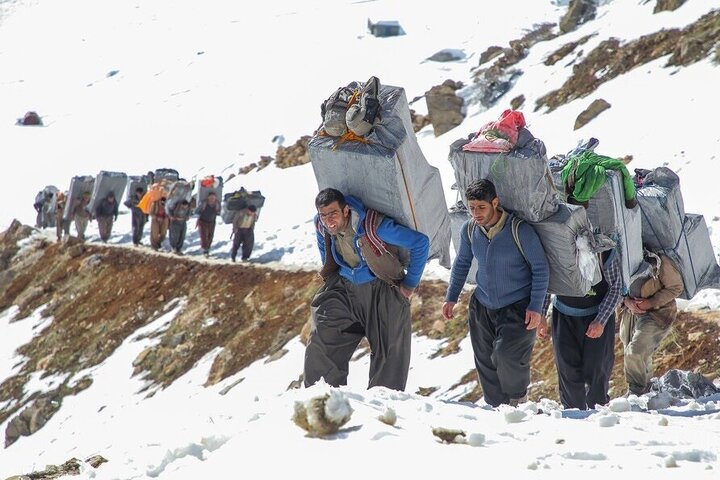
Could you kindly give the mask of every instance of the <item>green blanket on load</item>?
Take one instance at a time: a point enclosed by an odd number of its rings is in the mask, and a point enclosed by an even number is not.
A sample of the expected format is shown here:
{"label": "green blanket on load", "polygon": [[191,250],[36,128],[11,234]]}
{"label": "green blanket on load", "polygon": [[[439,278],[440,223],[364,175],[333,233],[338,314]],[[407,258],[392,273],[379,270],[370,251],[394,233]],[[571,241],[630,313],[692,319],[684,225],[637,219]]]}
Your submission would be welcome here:
{"label": "green blanket on load", "polygon": [[632,178],[626,166],[619,160],[597,154],[592,151],[587,151],[571,157],[561,172],[562,183],[570,187],[570,195],[582,203],[591,199],[603,185],[606,179],[606,170],[614,170],[621,173],[624,188],[625,200],[633,200],[636,196],[636,189]]}

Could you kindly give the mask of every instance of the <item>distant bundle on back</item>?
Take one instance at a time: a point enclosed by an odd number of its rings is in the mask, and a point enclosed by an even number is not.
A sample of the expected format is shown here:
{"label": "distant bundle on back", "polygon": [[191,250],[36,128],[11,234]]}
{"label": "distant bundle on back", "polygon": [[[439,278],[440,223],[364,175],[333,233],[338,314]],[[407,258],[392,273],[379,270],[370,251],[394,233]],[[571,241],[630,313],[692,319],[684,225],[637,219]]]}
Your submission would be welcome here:
{"label": "distant bundle on back", "polygon": [[216,195],[219,202],[223,199],[223,178],[220,176],[209,175],[199,180],[197,186],[197,199],[198,205],[205,200],[210,192],[214,192]]}
{"label": "distant bundle on back", "polygon": [[100,203],[104,199],[111,193],[115,196],[116,202],[120,202],[127,185],[127,174],[120,172],[100,171],[96,177],[91,198],[87,210],[94,216],[96,208]]}
{"label": "distant bundle on back", "polygon": [[[308,152],[319,188],[335,188],[345,194],[359,197],[366,206],[394,219],[401,224],[426,234],[430,240],[430,258],[438,258],[442,266],[450,267],[449,247],[451,240],[450,221],[439,171],[428,163],[419,147],[414,133],[404,89],[385,85],[380,86],[377,95],[379,114],[373,119],[370,114],[373,106],[372,98],[375,85],[369,81],[359,92],[369,99],[363,104],[366,112],[350,110],[350,125],[357,130],[351,134],[333,138],[332,132],[319,131],[308,143]],[[364,135],[368,125],[372,126]]]}
{"label": "distant bundle on back", "polygon": [[135,193],[138,188],[142,188],[144,192],[147,192],[150,181],[148,175],[132,175],[128,177],[127,189],[126,190],[125,201],[130,201],[135,195]]}
{"label": "distant bundle on back", "polygon": [[256,206],[256,214],[259,216],[262,207],[264,206],[265,198],[260,191],[249,191],[242,187],[241,189],[233,192],[226,193],[223,198],[221,216],[226,224],[232,224],[237,211],[244,209],[251,205]]}
{"label": "distant bundle on back", "polygon": [[642,214],[643,242],[652,250],[665,253],[674,260],[680,271],[684,284],[684,291],[680,298],[690,299],[700,290],[706,288],[720,288],[720,267],[717,263],[706,223],[702,215],[686,214],[679,184],[679,177],[669,169],[662,167],[656,169],[645,177],[644,185],[637,191],[637,198]]}
{"label": "distant bundle on back", "polygon": [[90,193],[94,190],[95,177],[91,176],[74,176],[71,180],[68,191],[68,195],[63,214],[63,220],[72,220],[72,215],[73,205],[75,201],[80,199],[85,191]]}
{"label": "distant bundle on back", "polygon": [[[450,207],[448,212],[450,219],[452,239],[452,242],[456,255],[459,251],[461,240],[461,234],[463,227],[471,218],[466,206],[459,200],[454,206]],[[466,279],[466,283],[476,285],[477,261],[473,255],[471,266],[468,275]]]}
{"label": "distant bundle on back", "polygon": [[167,195],[166,207],[168,211],[172,211],[175,205],[183,200],[190,202],[192,198],[192,185],[187,181],[183,180],[179,180],[173,183]]}
{"label": "distant bundle on back", "polygon": [[151,184],[138,204],[138,208],[145,214],[149,214],[153,203],[163,197],[167,197],[170,189],[174,183],[167,180],[161,180],[161,181]]}
{"label": "distant bundle on back", "polygon": [[[450,146],[449,160],[452,165],[457,183],[463,202],[467,205],[465,191],[468,185],[474,181],[486,178],[493,182],[502,205],[516,213],[520,218],[535,222],[543,220],[556,212],[561,199],[555,187],[547,163],[545,144],[532,135],[524,126],[511,128],[507,126],[502,130],[491,129],[486,125],[473,140],[459,139]],[[510,111],[506,111],[503,118],[511,118]],[[516,133],[511,136],[506,134],[514,128]],[[517,125],[518,120],[514,120],[513,125]]]}
{"label": "distant bundle on back", "polygon": [[170,168],[159,168],[155,170],[153,178],[153,183],[162,182],[160,181],[166,180],[172,182],[178,181],[180,177],[177,170]]}

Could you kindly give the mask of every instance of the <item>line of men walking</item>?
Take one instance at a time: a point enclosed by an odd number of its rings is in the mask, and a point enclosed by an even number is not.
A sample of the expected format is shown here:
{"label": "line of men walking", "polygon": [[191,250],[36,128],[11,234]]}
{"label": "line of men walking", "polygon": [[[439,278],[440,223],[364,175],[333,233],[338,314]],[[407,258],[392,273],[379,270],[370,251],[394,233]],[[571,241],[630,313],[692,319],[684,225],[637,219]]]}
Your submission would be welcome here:
{"label": "line of men walking", "polygon": [[[493,183],[485,179],[472,182],[465,190],[471,217],[461,230],[461,242],[452,269],[441,314],[450,321],[474,259],[477,263],[476,286],[469,300],[468,324],[474,360],[485,403],[495,407],[501,404],[517,405],[527,400],[530,377],[530,362],[536,338],[545,339],[550,330],[558,377],[560,399],[565,408],[590,409],[609,403],[609,383],[614,361],[616,309],[620,307],[621,339],[625,347],[625,374],[631,393],[640,395],[649,391],[652,372],[652,355],[668,332],[677,314],[675,299],[683,292],[682,278],[670,258],[647,252],[653,272],[631,284],[629,295],[622,297],[619,253],[614,249],[600,254],[601,278],[583,297],[548,296],[549,265],[536,230],[502,207]],[[304,359],[304,383],[307,388],[322,378],[333,387],[347,383],[350,359],[361,339],[367,338],[371,351],[368,388],[378,385],[404,391],[410,366],[410,301],[427,262],[429,238],[365,207],[360,200],[334,189],[323,189],[315,198],[317,244],[323,265],[320,273],[324,282],[311,303],[312,328]],[[587,208],[589,203],[570,197],[567,202]],[[402,248],[409,252],[409,263],[400,262]],[[546,313],[552,302],[551,326],[547,325]]]}

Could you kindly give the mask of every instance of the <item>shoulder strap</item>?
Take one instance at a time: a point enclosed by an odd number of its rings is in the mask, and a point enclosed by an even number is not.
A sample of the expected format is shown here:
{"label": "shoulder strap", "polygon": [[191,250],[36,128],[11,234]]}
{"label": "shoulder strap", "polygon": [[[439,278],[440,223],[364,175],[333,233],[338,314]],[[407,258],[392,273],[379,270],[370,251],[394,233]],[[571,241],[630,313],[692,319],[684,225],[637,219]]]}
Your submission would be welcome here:
{"label": "shoulder strap", "polygon": [[388,252],[385,244],[377,234],[377,229],[383,219],[383,215],[372,209],[367,209],[365,214],[364,223],[364,228],[366,236],[371,247],[377,256],[381,256]]}
{"label": "shoulder strap", "polygon": [[513,216],[511,222],[511,230],[514,241],[519,251],[528,265],[531,265],[527,258],[525,254],[521,243],[519,237],[519,227],[523,220],[517,217]]}

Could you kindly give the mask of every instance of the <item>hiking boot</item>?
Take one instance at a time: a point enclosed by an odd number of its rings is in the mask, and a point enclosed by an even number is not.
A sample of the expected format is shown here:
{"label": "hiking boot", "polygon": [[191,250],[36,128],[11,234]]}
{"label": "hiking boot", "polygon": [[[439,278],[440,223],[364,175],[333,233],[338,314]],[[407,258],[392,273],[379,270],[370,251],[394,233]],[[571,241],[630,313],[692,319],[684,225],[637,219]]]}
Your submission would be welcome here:
{"label": "hiking boot", "polygon": [[509,405],[515,407],[516,407],[521,404],[527,402],[528,398],[527,393],[523,396],[518,398],[510,398],[509,401]]}

